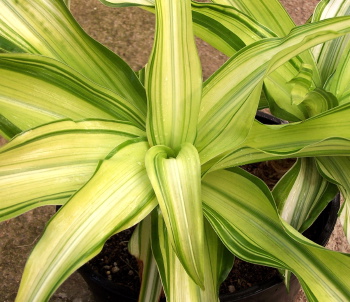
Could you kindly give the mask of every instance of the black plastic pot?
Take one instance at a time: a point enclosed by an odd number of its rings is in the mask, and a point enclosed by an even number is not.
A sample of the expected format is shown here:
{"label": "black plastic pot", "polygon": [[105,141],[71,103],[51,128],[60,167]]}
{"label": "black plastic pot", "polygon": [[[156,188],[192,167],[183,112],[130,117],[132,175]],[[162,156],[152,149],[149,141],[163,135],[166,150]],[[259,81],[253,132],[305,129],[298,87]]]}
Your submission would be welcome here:
{"label": "black plastic pot", "polygon": [[[276,277],[253,287],[230,294],[220,296],[220,302],[226,302],[238,301],[245,302],[265,302],[269,301],[280,302],[293,302],[301,286],[295,276],[292,275],[289,293],[287,290],[281,277]],[[137,294],[132,292],[128,289],[113,283],[94,271],[86,264],[78,270],[91,289],[97,302],[105,302],[109,301],[122,302],[137,302]],[[335,199],[331,201],[315,222],[304,234],[308,238],[320,245],[325,245],[328,241],[336,223],[337,215],[340,205],[340,199],[338,194]]]}
{"label": "black plastic pot", "polygon": [[[227,302],[239,301],[243,302],[293,302],[300,288],[300,284],[295,276],[292,275],[289,292],[287,290],[282,279],[278,276],[263,283],[254,286],[247,289],[238,291],[234,293],[220,296],[220,302]],[[99,274],[93,271],[90,266],[87,264],[79,269],[79,271],[91,289],[97,302],[105,302],[109,301],[120,302],[137,302],[137,293],[132,293],[129,289],[115,284]],[[307,238],[320,245],[326,245],[330,237],[335,225],[340,204],[340,198],[338,194],[328,205],[309,229],[304,234]],[[256,118],[261,122],[265,124],[281,124],[281,120],[262,112],[258,112]]]}

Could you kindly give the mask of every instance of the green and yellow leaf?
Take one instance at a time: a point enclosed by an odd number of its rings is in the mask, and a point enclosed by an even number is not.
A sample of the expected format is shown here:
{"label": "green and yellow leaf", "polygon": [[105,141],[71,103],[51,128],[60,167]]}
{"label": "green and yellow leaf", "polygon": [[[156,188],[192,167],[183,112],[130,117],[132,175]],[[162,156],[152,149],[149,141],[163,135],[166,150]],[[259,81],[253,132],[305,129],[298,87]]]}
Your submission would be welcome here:
{"label": "green and yellow leaf", "polygon": [[350,158],[347,156],[338,157],[334,156],[332,157],[321,157],[317,159],[318,166],[325,177],[330,181],[337,185],[344,198],[344,202],[341,207],[339,214],[339,217],[343,227],[346,236],[349,243],[350,243],[350,186],[349,178],[348,178],[350,170]]}
{"label": "green and yellow leaf", "polygon": [[294,28],[295,24],[282,5],[278,0],[259,0],[252,2],[253,1],[235,0],[212,0],[212,2],[223,5],[231,6],[239,10],[258,21],[260,23],[275,32],[278,36],[282,37],[286,35]]}
{"label": "green and yellow leaf", "polygon": [[327,20],[304,27],[295,28],[286,38],[276,38],[259,41],[246,47],[231,58],[208,80],[204,86],[198,125],[198,133],[195,144],[200,153],[201,161],[205,162],[229,149],[237,146],[245,140],[251,127],[254,115],[257,108],[260,95],[260,86],[267,75],[294,56],[306,49],[321,42],[334,38],[350,31],[350,17],[344,17],[334,20]]}
{"label": "green and yellow leaf", "polygon": [[75,120],[90,118],[96,118],[127,121],[144,130],[146,116],[137,108],[115,93],[94,83],[63,63],[52,59],[34,55],[22,54],[0,54],[0,70],[1,74],[0,89],[0,112],[6,119],[11,121],[20,129],[24,130],[59,119],[69,118]]}
{"label": "green and yellow leaf", "polygon": [[265,125],[255,122],[245,142],[228,152],[207,163],[202,169],[205,171],[209,169],[215,170],[242,165],[254,162],[294,157],[317,156],[347,156],[350,151],[350,131],[349,133],[350,122],[348,117],[350,113],[350,104],[344,104],[307,120],[302,122],[290,124],[278,125]]}
{"label": "green and yellow leaf", "polygon": [[275,208],[273,199],[266,185],[260,180],[238,168],[228,171],[218,171],[207,174],[203,181],[203,188],[202,192],[204,213],[220,238],[232,253],[249,262],[291,270],[298,278],[301,283],[309,301],[347,301],[350,297],[350,281],[347,273],[350,268],[350,255],[343,254],[327,250],[309,241],[280,219]]}
{"label": "green and yellow leaf", "polygon": [[142,162],[149,145],[143,140],[135,139],[124,142],[109,155],[105,161],[101,162],[92,178],[59,210],[47,226],[43,235],[35,247],[26,264],[16,301],[47,301],[61,283],[72,273],[83,264],[99,253],[105,241],[112,235],[134,225],[146,217],[158,205],[155,197],[144,166]]}
{"label": "green and yellow leaf", "polygon": [[234,257],[225,247],[220,240],[208,222],[204,220],[205,234],[205,246],[202,256],[205,262],[204,273],[204,286],[205,290],[203,290],[192,280],[184,269],[173,250],[172,245],[168,237],[168,235],[161,211],[154,211],[152,214],[152,249],[158,265],[159,272],[161,276],[165,293],[168,301],[172,301],[180,302],[184,301],[203,302],[209,302],[218,301],[218,293],[220,284],[224,281],[232,268]]}
{"label": "green and yellow leaf", "polygon": [[0,36],[1,36],[27,53],[38,54],[56,59],[68,65],[93,81],[116,92],[144,113],[146,112],[146,101],[145,90],[130,67],[118,56],[87,35],[73,17],[63,0],[39,0],[35,1],[19,0],[3,0],[1,3],[0,18]]}
{"label": "green and yellow leaf", "polygon": [[141,286],[138,299],[139,302],[159,302],[160,297],[162,289],[162,286],[160,278],[155,259],[154,258],[151,247],[151,213],[137,225],[129,242],[128,247],[130,253],[138,259],[139,265],[139,273],[141,282]]}
{"label": "green and yellow leaf", "polygon": [[157,197],[168,232],[168,237],[174,249],[177,256],[187,272],[197,284],[203,287],[204,277],[203,273],[204,267],[203,257],[204,239],[204,235],[203,218],[201,196],[201,172],[199,158],[197,151],[191,144],[185,144],[177,155],[173,154],[171,149],[164,146],[154,146],[148,151],[145,159],[147,171],[149,177]]}
{"label": "green and yellow leaf", "polygon": [[[312,53],[317,63],[318,68],[321,76],[322,83],[326,83],[329,78],[335,71],[339,63],[341,57],[344,56],[344,52],[348,49],[348,45],[350,42],[350,35],[345,35],[347,36],[340,37],[334,40],[324,43],[312,48]],[[322,0],[317,6],[314,13],[312,17],[312,22],[315,22],[335,17],[342,16],[350,15],[350,0],[341,0],[337,1],[331,0]]]}
{"label": "green and yellow leaf", "polygon": [[146,80],[145,84],[148,100],[147,132],[149,141],[154,145],[158,144],[167,146],[178,151],[184,142],[193,143],[196,136],[197,124],[202,88],[202,80],[201,67],[193,33],[190,1],[155,1],[157,15],[155,40],[152,53],[146,67]]}
{"label": "green and yellow leaf", "polygon": [[272,191],[280,216],[289,224],[301,233],[305,231],[316,219],[322,211],[334,197],[338,191],[337,187],[335,185],[331,184],[321,176],[317,169],[315,159],[311,158],[299,158],[296,163],[277,184]]}
{"label": "green and yellow leaf", "polygon": [[25,132],[14,139],[0,149],[0,217],[1,221],[11,218],[34,208],[45,205],[63,205],[78,190],[88,181],[95,171],[99,161],[104,159],[117,145],[129,139],[144,135],[142,131],[127,124],[106,121],[92,120],[82,122],[62,121],[53,123]]}

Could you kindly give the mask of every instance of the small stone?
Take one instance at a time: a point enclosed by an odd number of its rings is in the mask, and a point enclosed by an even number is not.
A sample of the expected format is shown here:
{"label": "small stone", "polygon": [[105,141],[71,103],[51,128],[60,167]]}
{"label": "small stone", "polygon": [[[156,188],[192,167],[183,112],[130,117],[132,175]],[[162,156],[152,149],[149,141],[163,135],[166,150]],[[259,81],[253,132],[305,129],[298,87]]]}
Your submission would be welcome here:
{"label": "small stone", "polygon": [[234,285],[229,285],[228,288],[229,292],[232,293],[236,291],[234,290],[236,290]]}
{"label": "small stone", "polygon": [[58,297],[61,299],[66,299],[68,297],[66,293],[58,293]]}
{"label": "small stone", "polygon": [[135,273],[131,270],[129,270],[128,274],[131,275],[133,275]]}
{"label": "small stone", "polygon": [[116,273],[120,270],[119,267],[115,266],[113,267],[112,267],[111,271],[112,273]]}
{"label": "small stone", "polygon": [[108,265],[103,266],[104,269],[109,270],[111,267]]}
{"label": "small stone", "polygon": [[106,270],[106,274],[109,275],[112,273],[108,270],[107,272]]}
{"label": "small stone", "polygon": [[112,280],[112,276],[110,275],[108,275],[107,278],[108,280]]}

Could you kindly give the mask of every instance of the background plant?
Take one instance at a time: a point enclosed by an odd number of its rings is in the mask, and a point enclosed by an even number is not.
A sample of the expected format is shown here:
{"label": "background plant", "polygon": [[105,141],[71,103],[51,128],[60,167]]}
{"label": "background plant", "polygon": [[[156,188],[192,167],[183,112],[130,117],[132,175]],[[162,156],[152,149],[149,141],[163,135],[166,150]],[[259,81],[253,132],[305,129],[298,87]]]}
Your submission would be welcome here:
{"label": "background plant", "polygon": [[[49,223],[43,236],[30,257],[23,278],[18,300],[45,300],[69,274],[99,251],[103,243],[110,235],[137,223],[147,216],[135,233],[132,250],[144,259],[149,253],[150,241],[168,300],[180,299],[186,286],[186,299],[213,301],[217,295],[217,288],[232,264],[232,258],[221,242],[234,254],[253,262],[292,270],[299,278],[310,300],[348,297],[348,281],[345,277],[350,262],[347,256],[322,249],[306,241],[278,217],[272,195],[262,182],[237,168],[223,169],[258,160],[295,156],[346,154],[348,150],[348,133],[347,106],[337,107],[304,122],[278,127],[267,127],[254,122],[254,115],[259,103],[263,80],[282,64],[309,47],[349,32],[349,18],[345,17],[320,22],[294,30],[284,39],[271,35],[265,40],[256,42],[239,51],[202,86],[200,67],[193,39],[190,1],[157,1],[157,28],[155,46],[145,73],[141,72],[140,80],[122,60],[89,38],[77,25],[62,1],[4,1],[2,5],[0,29],[3,52],[24,52],[37,54],[1,54],[1,126],[4,136],[14,139],[1,150],[2,219],[7,219],[43,204],[65,204]],[[155,296],[159,293],[160,281],[157,273],[147,280],[154,280],[154,289],[146,293]],[[206,6],[193,3],[192,7],[215,12],[224,7],[215,5]],[[240,23],[262,28],[256,21],[245,18]],[[194,20],[205,20],[205,15],[194,14]],[[220,39],[211,28],[212,38]],[[150,227],[154,236],[149,242]],[[146,0],[139,4],[154,5]],[[303,262],[310,264],[307,271]],[[146,302],[151,298],[141,295]]]}

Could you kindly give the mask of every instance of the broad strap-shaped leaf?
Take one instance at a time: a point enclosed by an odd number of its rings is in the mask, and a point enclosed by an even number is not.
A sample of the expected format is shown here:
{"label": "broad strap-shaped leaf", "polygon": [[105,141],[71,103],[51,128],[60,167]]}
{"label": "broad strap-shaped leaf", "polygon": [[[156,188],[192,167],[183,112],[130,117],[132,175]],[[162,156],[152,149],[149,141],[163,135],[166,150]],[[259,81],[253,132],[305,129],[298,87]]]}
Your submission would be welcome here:
{"label": "broad strap-shaped leaf", "polygon": [[[256,20],[263,25],[274,32],[280,37],[286,36],[295,26],[295,24],[290,16],[281,3],[277,0],[258,0],[254,1],[236,0],[213,0],[213,2],[218,4],[229,5],[238,9],[249,16]],[[314,67],[314,62],[313,58],[309,52],[306,52],[300,55],[304,63],[312,64]],[[345,14],[338,13],[328,17],[343,16],[347,14]],[[318,21],[325,19],[326,18],[314,18],[313,22]],[[319,75],[314,74],[315,78],[319,80]],[[342,1],[344,2],[349,0],[339,0],[338,3]],[[326,0],[322,2],[329,2],[330,0]],[[342,4],[343,8],[347,4]],[[337,1],[331,0],[331,2],[335,2]],[[314,13],[317,14],[317,11]]]}
{"label": "broad strap-shaped leaf", "polygon": [[349,116],[350,112],[350,104],[344,104],[319,115],[302,122],[282,125],[263,125],[255,121],[245,142],[226,153],[207,163],[203,168],[204,172],[210,169],[215,170],[242,165],[255,162],[294,157],[317,156],[347,156],[350,151],[350,134],[349,130],[350,124]]}
{"label": "broad strap-shaped leaf", "polygon": [[312,88],[312,76],[313,72],[312,67],[308,64],[302,64],[300,68],[299,73],[291,80],[287,83],[287,84],[292,86],[291,93],[291,102],[297,105],[301,103]]}
{"label": "broad strap-shaped leaf", "polygon": [[68,118],[76,120],[88,118],[96,118],[128,121],[144,130],[146,117],[140,110],[112,91],[96,84],[68,66],[62,63],[52,59],[34,55],[22,54],[1,54],[0,59],[0,111],[2,115],[16,125],[19,129],[25,130],[58,119]]}
{"label": "broad strap-shaped leaf", "polygon": [[347,275],[350,268],[350,259],[349,255],[339,253],[327,250],[306,239],[287,224],[282,222],[277,213],[272,196],[267,187],[261,180],[238,168],[237,168],[231,171],[222,170],[207,174],[203,180],[203,189],[202,193],[204,213],[222,241],[232,253],[249,262],[289,269],[296,275],[301,283],[309,301],[346,301],[350,299],[350,280]]}
{"label": "broad strap-shaped leaf", "polygon": [[[236,0],[213,0],[214,3],[231,6],[237,9],[250,17],[258,22],[263,26],[274,33],[279,37],[283,37],[289,34],[289,33],[295,26],[295,24],[290,16],[286,10],[281,3],[277,0],[258,0],[254,1]],[[303,62],[314,65],[314,61],[309,51],[304,53],[300,54],[300,58],[301,58]],[[317,80],[317,74],[315,74],[315,80]]]}
{"label": "broad strap-shaped leaf", "polygon": [[204,284],[205,290],[203,290],[196,284],[192,280],[184,269],[173,250],[161,211],[159,210],[152,213],[152,247],[153,253],[157,262],[158,268],[162,281],[167,301],[176,302],[188,301],[199,302],[209,302],[218,301],[218,292],[220,284],[225,280],[232,268],[234,257],[224,246],[208,222],[204,221],[205,231],[205,246],[202,257],[205,261],[204,272]]}
{"label": "broad strap-shaped leaf", "polygon": [[195,35],[208,43],[226,55],[230,57],[245,46],[262,39],[266,38],[277,37],[275,33],[268,28],[262,25],[255,19],[243,13],[235,8],[211,3],[198,3],[192,2],[192,10]]}
{"label": "broad strap-shaped leaf", "polygon": [[[270,74],[264,81],[264,93],[267,99],[269,106],[268,106],[273,115],[281,119],[294,122],[304,120],[308,117],[303,110],[298,106],[292,102],[291,95],[293,95],[292,87],[289,84],[294,78],[297,74],[297,69],[302,66],[303,62],[299,57],[295,57],[292,63],[291,61],[285,64]],[[316,72],[311,73],[314,75],[315,73],[317,74],[317,69],[315,68],[311,70]],[[315,88],[315,83],[312,83],[312,88]]]}
{"label": "broad strap-shaped leaf", "polygon": [[200,301],[200,288],[187,273],[175,253],[163,217],[162,213],[159,209],[152,212],[152,249],[158,268],[161,278],[165,295],[166,295],[167,301],[172,302],[179,302],[188,300],[191,301]]}
{"label": "broad strap-shaped leaf", "polygon": [[[325,83],[329,77],[333,74],[337,67],[340,59],[343,55],[345,50],[349,48],[347,46],[350,42],[350,34],[339,38],[335,40],[324,43],[317,46],[312,49],[313,54],[317,63],[319,69],[322,82]],[[339,16],[343,16],[350,15],[350,0],[322,0],[317,6],[312,18],[312,22],[316,22],[322,20]]]}
{"label": "broad strap-shaped leaf", "polygon": [[163,0],[156,0],[156,32],[153,50],[146,68],[146,81],[145,85],[148,98],[148,107],[147,128],[148,138],[152,145],[158,144],[165,145],[177,151],[179,150],[182,144],[186,142],[193,143],[196,135],[196,129],[202,89],[202,80],[201,67],[195,43],[192,26],[191,5],[190,0],[173,1]]}
{"label": "broad strap-shaped leaf", "polygon": [[[195,144],[200,153],[201,161],[206,161],[241,143],[245,140],[251,126],[259,100],[260,85],[268,74],[297,54],[321,42],[337,37],[350,31],[350,17],[341,17],[337,19],[321,21],[304,27],[296,27],[286,38],[277,38],[259,41],[246,47],[231,58],[207,81],[204,87],[198,126],[198,133]],[[242,120],[247,121],[242,124]]]}
{"label": "broad strap-shaped leaf", "polygon": [[286,35],[294,28],[295,24],[282,5],[278,0],[259,0],[255,1],[233,0],[212,0],[212,2],[219,4],[225,5],[232,6],[258,21],[259,22],[276,33],[278,36],[282,37]]}
{"label": "broad strap-shaped leaf", "polygon": [[16,301],[47,301],[57,287],[75,270],[94,256],[101,250],[104,243],[110,236],[134,225],[147,216],[157,204],[152,187],[148,180],[144,165],[142,163],[149,144],[139,138],[122,143],[108,158],[101,163],[93,176],[85,186],[81,189],[62,207],[50,221],[42,237],[35,247],[29,258],[24,271],[18,295]]}
{"label": "broad strap-shaped leaf", "polygon": [[[277,37],[276,33],[263,26],[255,20],[244,14],[233,7],[215,4],[203,3],[192,3],[192,10],[195,34],[202,39],[228,56],[232,56],[246,45],[250,44],[265,38],[270,38]],[[306,118],[298,106],[291,104],[290,99],[290,90],[286,83],[293,79],[298,72],[298,68],[303,62],[307,62],[313,69],[312,77],[314,82],[313,86],[321,85],[315,62],[308,52],[303,52],[297,57],[292,59],[272,73],[264,80],[265,90],[270,103],[270,108],[280,117],[289,120],[298,121]],[[273,10],[269,12],[275,15],[277,11]],[[278,2],[277,7],[282,6]],[[286,13],[282,8],[284,15]],[[258,2],[254,1],[254,5]]]}
{"label": "broad strap-shaped leaf", "polygon": [[138,301],[143,302],[159,302],[160,297],[162,288],[161,280],[160,278],[155,259],[154,258],[151,247],[151,213],[137,225],[129,242],[128,248],[130,253],[138,259],[139,265],[139,270],[141,282],[141,288],[139,294]]}
{"label": "broad strap-shaped leaf", "polygon": [[[229,56],[231,56],[244,46],[265,38],[270,38],[279,36],[284,37],[294,26],[292,21],[287,27],[285,22],[291,21],[288,15],[281,5],[278,1],[256,1],[252,2],[234,1],[232,7],[215,4],[193,4],[193,13],[195,25],[195,33],[202,39]],[[297,106],[290,103],[290,88],[285,84],[295,77],[301,64],[306,62],[312,67],[313,71],[312,75],[314,86],[320,86],[320,81],[316,65],[311,55],[307,52],[303,52],[279,68],[268,76],[264,82],[265,91],[270,103],[271,110],[280,117],[289,120],[297,121],[304,119],[304,115]],[[277,29],[277,34],[273,32],[275,23],[279,26],[283,26],[283,34]],[[216,1],[219,3],[228,5],[230,1]],[[249,15],[248,17],[235,9],[238,8]],[[257,19],[268,27],[265,27],[256,21]]]}
{"label": "broad strap-shaped leaf", "polygon": [[349,12],[350,3],[349,0],[339,0],[341,1],[333,0],[322,0],[317,6],[312,16],[312,20],[315,21],[323,20],[329,18],[331,18],[337,16],[343,16],[348,14]]}
{"label": "broad strap-shaped leaf", "polygon": [[333,93],[338,100],[340,105],[349,102],[350,102],[350,72],[349,74],[350,66],[350,43],[348,43],[346,47],[340,55],[339,61],[336,70],[327,81],[325,89]]}
{"label": "broad strap-shaped leaf", "polygon": [[281,179],[274,188],[272,192],[277,205],[278,212],[283,219],[301,233],[305,231],[316,219],[322,211],[334,197],[338,191],[337,187],[335,185],[331,184],[321,176],[316,167],[315,159],[311,158],[299,158],[296,163]]}
{"label": "broad strap-shaped leaf", "polygon": [[144,135],[142,131],[130,125],[114,122],[93,120],[81,122],[63,121],[49,124],[26,132],[18,136],[0,149],[0,206],[0,221],[14,217],[36,207],[49,204],[54,205],[62,205],[78,190],[88,181],[95,171],[99,161],[105,158],[115,146],[129,139]]}
{"label": "broad strap-shaped leaf", "polygon": [[120,58],[115,54],[87,35],[75,20],[69,11],[63,0],[3,0],[0,4],[0,35],[26,52],[35,54],[39,54],[54,58],[65,63],[93,81],[116,92],[138,108],[144,113],[146,112],[146,101],[145,92],[143,87],[130,67]]}
{"label": "broad strap-shaped leaf", "polygon": [[335,157],[321,157],[317,159],[318,166],[325,177],[330,181],[338,185],[339,189],[344,197],[344,202],[340,210],[339,215],[345,234],[347,238],[348,242],[350,242],[350,186],[349,180],[350,166],[350,158],[347,156],[338,157],[334,156]]}
{"label": "broad strap-shaped leaf", "polygon": [[[235,8],[211,3],[200,3],[192,1],[192,10],[193,26],[195,35],[206,41],[214,47],[226,55],[231,56],[246,45],[254,42],[263,38],[276,37],[276,34],[250,17]],[[154,7],[155,5],[155,0],[141,0],[132,2],[123,0],[99,0],[105,4],[112,7],[135,6],[140,6],[144,9],[155,13]]]}
{"label": "broad strap-shaped leaf", "polygon": [[[309,93],[315,89],[315,85],[313,82],[313,78],[314,70],[311,65],[303,63],[299,61],[300,62],[296,62],[296,66],[300,66],[299,72],[294,77],[293,74],[293,69],[286,66],[278,69],[274,72],[264,81],[265,87],[265,94],[268,99],[270,109],[272,113],[280,118],[290,121],[297,121],[304,120],[309,116],[307,108],[300,105]],[[293,78],[289,80],[291,75]],[[297,61],[295,58],[294,62]]]}
{"label": "broad strap-shaped leaf", "polygon": [[[239,11],[234,7],[209,3],[198,3],[192,2],[192,9],[193,23],[195,35],[211,45],[228,56],[231,56],[246,45],[265,38],[277,37],[276,34],[250,17]],[[295,76],[302,62],[306,62],[314,67],[313,78],[315,85],[319,85],[320,81],[315,63],[309,53],[304,52],[271,74],[265,80],[265,86],[270,103],[271,109],[280,117],[289,120],[296,121],[303,120],[305,117],[297,106],[290,104],[290,91],[285,84]],[[120,6],[122,2],[127,6],[130,5],[128,1],[119,1],[118,4],[107,3],[111,6]],[[154,8],[150,6],[142,6],[145,10],[154,12]],[[275,14],[275,10],[271,11]]]}
{"label": "broad strap-shaped leaf", "polygon": [[[310,52],[306,51],[273,73],[265,79],[265,83],[266,94],[269,100],[271,109],[274,114],[279,117],[287,120],[296,121],[304,119],[302,112],[299,111],[298,108],[289,102],[289,97],[290,93],[285,84],[292,78],[301,62],[310,64],[314,71],[312,76],[316,86],[320,86],[320,80],[316,65]],[[230,5],[240,10],[259,22],[271,30],[280,37],[284,37],[293,29],[295,25],[293,21],[282,5],[278,0],[259,0],[255,1],[233,0],[213,0],[213,2],[226,5]]]}
{"label": "broad strap-shaped leaf", "polygon": [[162,212],[169,235],[169,239],[172,244],[177,256],[188,273],[199,286],[203,287],[204,274],[203,276],[204,264],[203,257],[204,235],[202,205],[201,196],[201,172],[199,158],[197,151],[192,144],[186,143],[177,155],[173,154],[170,148],[163,146],[154,146],[147,152],[145,160],[147,172],[155,192]]}
{"label": "broad strap-shaped leaf", "polygon": [[304,113],[305,117],[309,118],[310,117],[317,115],[335,107],[339,105],[337,98],[331,93],[321,88],[317,88],[307,93],[302,101],[298,106]]}

